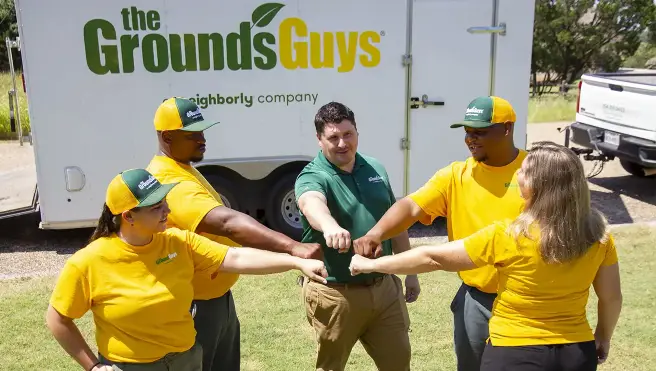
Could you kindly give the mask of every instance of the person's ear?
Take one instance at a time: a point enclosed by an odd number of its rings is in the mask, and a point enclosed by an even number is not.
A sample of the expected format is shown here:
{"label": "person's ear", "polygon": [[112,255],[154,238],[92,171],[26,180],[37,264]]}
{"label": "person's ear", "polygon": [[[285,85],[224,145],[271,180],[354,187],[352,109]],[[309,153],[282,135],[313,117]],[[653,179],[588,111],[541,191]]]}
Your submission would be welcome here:
{"label": "person's ear", "polygon": [[504,134],[505,136],[512,135],[513,129],[512,131],[513,125],[513,123],[509,123],[509,122],[504,124]]}
{"label": "person's ear", "polygon": [[134,225],[134,217],[132,211],[126,211],[122,213],[121,216],[123,220],[131,225]]}
{"label": "person's ear", "polygon": [[171,144],[173,139],[172,137],[172,133],[168,131],[165,131],[161,134],[163,142],[170,145]]}

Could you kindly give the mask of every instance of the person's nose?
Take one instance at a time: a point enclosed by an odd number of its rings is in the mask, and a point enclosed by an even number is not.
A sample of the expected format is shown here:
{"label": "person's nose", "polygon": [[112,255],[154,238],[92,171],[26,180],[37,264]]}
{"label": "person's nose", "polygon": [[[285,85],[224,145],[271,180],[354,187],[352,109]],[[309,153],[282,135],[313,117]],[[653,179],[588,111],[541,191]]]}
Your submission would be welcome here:
{"label": "person's nose", "polygon": [[465,139],[465,143],[469,145],[477,139],[477,137],[474,133],[468,132],[466,132]]}

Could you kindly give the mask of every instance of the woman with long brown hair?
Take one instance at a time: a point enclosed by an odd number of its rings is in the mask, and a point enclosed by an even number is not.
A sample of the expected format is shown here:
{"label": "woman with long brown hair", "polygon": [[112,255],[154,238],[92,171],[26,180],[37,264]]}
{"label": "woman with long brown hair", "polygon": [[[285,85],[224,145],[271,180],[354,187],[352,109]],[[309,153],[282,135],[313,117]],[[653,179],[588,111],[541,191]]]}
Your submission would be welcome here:
{"label": "woman with long brown hair", "polygon": [[[67,260],[52,294],[46,316],[47,326],[65,351],[87,371],[109,370],[130,371],[201,371],[202,349],[195,341],[195,329],[190,309],[193,297],[192,279],[213,280],[219,271],[247,274],[268,274],[298,269],[311,279],[325,283],[326,271],[322,261],[298,258],[290,255],[246,248],[230,248],[191,232],[173,228],[165,229],[169,211],[165,197],[176,184],[162,184],[144,169],[132,169],[121,173],[112,180],[107,190],[106,201],[97,227],[88,245],[75,253]],[[93,354],[73,320],[82,317],[89,309],[93,314],[98,356]]]}
{"label": "woman with long brown hair", "polygon": [[[400,254],[371,260],[355,254],[350,265],[352,274],[379,272],[394,274],[414,274],[438,270],[460,271],[488,265],[496,266],[500,281],[498,291],[489,325],[490,337],[484,352],[481,369],[486,371],[507,370],[548,370],[577,371],[595,370],[608,356],[611,338],[620,314],[622,302],[618,261],[613,238],[602,215],[591,207],[589,191],[582,164],[576,155],[569,149],[551,142],[538,142],[530,151],[517,174],[519,187],[525,202],[524,210],[518,218],[493,224],[464,239],[453,241],[440,246],[422,246]],[[590,286],[593,286],[598,298],[598,319],[594,334],[587,321],[586,309]]]}

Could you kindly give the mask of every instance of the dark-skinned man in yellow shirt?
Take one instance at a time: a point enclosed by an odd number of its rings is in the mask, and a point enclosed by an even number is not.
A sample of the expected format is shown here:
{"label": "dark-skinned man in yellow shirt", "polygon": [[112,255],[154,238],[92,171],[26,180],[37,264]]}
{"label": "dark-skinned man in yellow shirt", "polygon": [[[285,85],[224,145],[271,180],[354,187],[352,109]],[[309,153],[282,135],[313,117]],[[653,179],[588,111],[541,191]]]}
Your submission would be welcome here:
{"label": "dark-skinned man in yellow shirt", "polygon": [[[322,259],[321,247],[316,243],[307,244],[299,243],[283,234],[271,230],[247,215],[224,206],[218,193],[192,164],[203,160],[206,143],[204,131],[214,125],[216,121],[205,121],[199,107],[191,100],[175,97],[164,100],[155,113],[154,124],[158,137],[160,153],[152,159],[147,169],[162,183],[180,183],[166,196],[171,212],[168,217],[169,222],[167,226],[192,231],[228,246],[246,245],[259,249],[291,254],[296,257]],[[203,347],[203,371],[238,371],[240,367],[240,326],[230,288],[235,284],[239,276],[231,273],[221,273],[213,280],[199,278],[194,280],[194,298],[196,339]]]}
{"label": "dark-skinned man in yellow shirt", "polygon": [[[366,235],[353,242],[355,251],[361,255],[371,257],[376,249],[380,248],[381,242],[409,228],[417,221],[427,225],[431,224],[436,217],[446,217],[449,241],[465,238],[496,221],[516,218],[521,212],[524,202],[517,186],[516,173],[527,153],[515,147],[513,139],[513,131],[516,115],[509,101],[493,96],[475,98],[467,107],[463,121],[452,125],[451,128],[464,127],[466,144],[472,155],[464,161],[457,161],[437,171],[433,177],[418,190],[395,203]],[[491,265],[458,273],[463,282],[451,304],[454,320],[454,341],[458,371],[479,371],[486,340],[489,336],[488,324],[498,285],[497,271]]]}

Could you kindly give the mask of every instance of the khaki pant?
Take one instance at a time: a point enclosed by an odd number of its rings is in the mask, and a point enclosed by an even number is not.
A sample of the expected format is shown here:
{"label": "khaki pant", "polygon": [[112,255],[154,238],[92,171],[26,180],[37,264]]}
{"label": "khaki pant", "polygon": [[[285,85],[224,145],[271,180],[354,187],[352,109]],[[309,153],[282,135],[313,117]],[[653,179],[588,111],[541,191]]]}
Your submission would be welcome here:
{"label": "khaki pant", "polygon": [[191,348],[184,352],[167,354],[162,358],[156,361],[148,363],[113,363],[99,354],[99,358],[103,365],[111,365],[114,371],[202,371],[202,357],[203,351],[200,345],[196,344]]}
{"label": "khaki pant", "polygon": [[408,333],[410,322],[404,297],[401,280],[393,275],[388,275],[371,286],[333,286],[305,280],[303,288],[307,319],[315,330],[318,352],[315,368],[319,371],[340,371],[344,370],[351,351],[356,342],[360,340],[364,348],[374,361],[380,371],[404,371],[410,369],[411,348]]}

